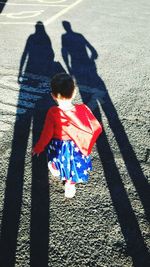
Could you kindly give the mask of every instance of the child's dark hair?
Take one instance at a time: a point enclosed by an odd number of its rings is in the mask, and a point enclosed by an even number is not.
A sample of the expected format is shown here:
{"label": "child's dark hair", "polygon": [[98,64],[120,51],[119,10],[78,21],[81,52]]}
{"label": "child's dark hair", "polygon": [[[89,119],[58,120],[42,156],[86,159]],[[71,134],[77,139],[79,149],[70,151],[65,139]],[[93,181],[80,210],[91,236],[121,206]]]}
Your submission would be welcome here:
{"label": "child's dark hair", "polygon": [[72,96],[75,89],[75,83],[71,76],[69,74],[65,73],[59,73],[57,74],[52,78],[51,83],[52,93],[56,98],[58,95],[58,94],[67,99],[70,99]]}

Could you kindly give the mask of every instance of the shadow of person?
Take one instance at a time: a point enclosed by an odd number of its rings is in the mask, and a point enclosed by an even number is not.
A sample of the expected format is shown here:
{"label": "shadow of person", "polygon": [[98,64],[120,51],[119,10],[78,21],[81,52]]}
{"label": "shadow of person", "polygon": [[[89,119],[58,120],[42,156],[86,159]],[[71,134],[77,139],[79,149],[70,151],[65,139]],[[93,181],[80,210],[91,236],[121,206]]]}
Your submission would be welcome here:
{"label": "shadow of person", "polygon": [[[96,70],[95,60],[98,56],[97,52],[93,46],[88,42],[82,34],[74,32],[71,27],[70,23],[67,21],[63,21],[63,26],[66,31],[66,33],[62,35],[62,55],[68,71],[69,73],[74,75],[78,83],[81,84],[87,85],[93,87],[93,77],[91,73],[96,75],[96,77],[94,77],[94,82],[99,82],[99,81]],[[80,61],[80,67],[78,70],[79,64]],[[88,75],[88,79],[87,81],[87,77]]]}
{"label": "shadow of person", "polygon": [[0,2],[0,12],[1,14],[7,2],[7,0],[4,0]]}
{"label": "shadow of person", "polygon": [[53,51],[50,39],[45,30],[44,24],[40,21],[36,23],[35,28],[35,33],[31,34],[28,39],[21,59],[19,72],[19,76],[20,78],[23,72],[41,75],[48,75],[50,70],[51,63],[53,62],[54,58],[54,51]]}
{"label": "shadow of person", "polygon": [[[28,225],[30,220],[30,266],[39,266],[48,267],[49,210],[49,195],[48,178],[47,161],[45,153],[38,157],[32,157],[32,163],[30,164],[31,151],[27,149],[28,144],[31,150],[32,145],[38,138],[44,122],[45,115],[49,107],[54,104],[50,94],[49,80],[52,75],[57,72],[64,71],[60,63],[54,61],[54,53],[51,42],[45,31],[44,26],[41,21],[36,24],[36,30],[35,34],[30,35],[28,39],[20,62],[20,66],[18,78],[20,88],[19,90],[16,114],[16,118],[14,126],[11,151],[6,181],[6,186],[3,212],[1,228],[0,245],[1,256],[0,259],[0,266],[11,267],[15,265],[15,258],[17,243],[22,242],[17,238],[19,229],[24,235],[24,232],[21,228],[21,211],[24,219],[24,227],[28,229]],[[28,200],[26,205],[24,199],[29,199],[31,198],[31,204]],[[28,236],[28,231],[25,236]],[[28,240],[25,241],[29,244]],[[32,166],[32,175],[31,173]]]}
{"label": "shadow of person", "polygon": [[[127,135],[114,106],[104,82],[97,73],[95,59],[99,56],[94,48],[85,38],[82,34],[74,32],[71,28],[71,24],[67,21],[63,21],[62,23],[66,32],[62,36],[62,55],[68,71],[76,79],[83,102],[87,104],[93,111],[97,118],[101,121],[102,119],[100,109],[101,108],[108,121],[110,128],[113,133],[118,145],[127,170],[131,179],[140,198],[142,204],[144,208],[147,220],[150,221],[150,209],[149,205],[150,201],[150,192],[148,183],[143,173],[139,162],[130,143]],[[145,244],[135,215],[126,191],[123,184],[122,179],[116,164],[116,163],[104,129],[102,136],[97,140],[97,150],[101,161],[113,204],[117,214],[120,225],[127,247],[127,254],[131,256],[135,267],[146,266],[150,263],[150,257],[148,253],[148,250]]]}

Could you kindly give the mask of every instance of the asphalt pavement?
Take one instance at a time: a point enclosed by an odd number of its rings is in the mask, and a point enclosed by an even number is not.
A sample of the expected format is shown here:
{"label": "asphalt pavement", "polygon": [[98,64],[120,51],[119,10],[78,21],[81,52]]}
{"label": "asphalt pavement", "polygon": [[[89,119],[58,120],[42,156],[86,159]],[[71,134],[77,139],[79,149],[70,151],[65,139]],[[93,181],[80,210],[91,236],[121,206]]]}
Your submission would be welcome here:
{"label": "asphalt pavement", "polygon": [[[0,2],[0,56],[0,170],[0,267],[140,267],[150,267],[150,115],[150,51],[149,47],[150,41],[150,2],[146,0],[133,1],[89,0],[9,0]],[[103,125],[103,133],[95,145],[91,155],[93,166],[88,185],[77,185],[77,194],[73,200],[65,200],[63,185],[48,172],[47,166],[46,153],[42,153],[38,158],[31,158],[31,150],[34,143],[38,140],[48,108],[54,104],[50,94],[50,80],[54,74],[63,71],[70,73],[76,80],[78,91],[74,102],[80,103],[85,102]]]}

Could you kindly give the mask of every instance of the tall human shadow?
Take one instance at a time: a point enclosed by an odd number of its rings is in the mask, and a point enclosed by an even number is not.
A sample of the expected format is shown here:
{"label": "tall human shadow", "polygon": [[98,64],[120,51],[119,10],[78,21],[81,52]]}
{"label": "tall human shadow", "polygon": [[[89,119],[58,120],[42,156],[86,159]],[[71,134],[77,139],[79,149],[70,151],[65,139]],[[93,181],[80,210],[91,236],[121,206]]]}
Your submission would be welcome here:
{"label": "tall human shadow", "polygon": [[53,61],[54,61],[54,50],[53,52],[51,41],[45,30],[44,26],[42,22],[38,22],[35,26],[35,33],[31,34],[28,39],[20,62],[19,76],[22,76],[23,73],[34,73],[40,75],[47,75],[50,73],[50,69]]}
{"label": "tall human shadow", "polygon": [[0,12],[1,14],[7,2],[7,0],[1,0],[0,3]]}
{"label": "tall human shadow", "polygon": [[[97,73],[95,59],[99,56],[94,48],[85,38],[82,34],[74,32],[71,27],[71,24],[67,21],[63,21],[63,26],[66,32],[62,36],[62,56],[69,72],[76,80],[79,87],[81,96],[84,103],[86,103],[92,109],[93,101],[89,98],[94,88],[95,88],[104,93],[105,97],[104,99],[95,96],[94,100],[94,112],[96,116],[100,121],[102,120],[99,105],[100,105],[109,123],[110,128],[114,135],[116,140],[131,180],[134,185],[144,209],[147,220],[150,221],[150,209],[149,205],[150,201],[150,190],[146,179],[143,173],[139,162],[130,143],[127,135],[114,106],[104,82]],[[111,149],[104,129],[102,136],[97,140],[97,148],[100,159],[102,163],[105,176],[108,186],[113,204],[117,215],[127,248],[127,255],[131,256],[135,267],[149,266],[150,262],[150,257],[148,250],[144,241],[135,215],[126,191],[125,189]],[[82,86],[87,86],[87,91],[86,93],[82,91]]]}
{"label": "tall human shadow", "polygon": [[[31,173],[31,169],[25,161],[30,162],[31,152],[27,150],[28,143],[35,143],[38,138],[43,125],[45,115],[49,107],[55,103],[50,96],[49,79],[56,73],[64,70],[60,63],[54,61],[54,53],[50,39],[46,33],[42,22],[37,22],[35,26],[36,28],[35,33],[29,36],[20,62],[20,66],[18,78],[20,90],[19,90],[16,114],[16,120],[14,126],[11,151],[7,175],[1,230],[0,241],[0,267],[13,267],[15,264],[15,257],[17,245],[17,238],[20,225],[21,215],[21,211],[24,206],[23,191],[24,189],[24,198],[30,199],[30,193],[31,195],[31,203],[27,204],[28,215],[31,212],[29,219],[26,215],[24,223],[26,227],[30,220],[30,240],[25,242],[30,242],[30,266],[33,267],[48,267],[49,221],[49,195],[48,178],[47,161],[45,153],[42,153],[39,158],[35,157],[32,158],[32,176]],[[32,130],[32,137],[29,139],[31,130]]]}

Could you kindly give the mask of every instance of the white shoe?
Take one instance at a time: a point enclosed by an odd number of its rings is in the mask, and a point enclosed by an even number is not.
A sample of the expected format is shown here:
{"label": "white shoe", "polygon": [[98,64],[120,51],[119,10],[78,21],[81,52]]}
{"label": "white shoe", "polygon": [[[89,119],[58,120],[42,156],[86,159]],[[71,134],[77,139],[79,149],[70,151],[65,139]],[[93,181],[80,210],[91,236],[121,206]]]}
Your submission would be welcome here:
{"label": "white shoe", "polygon": [[75,184],[71,184],[68,180],[65,184],[65,197],[68,198],[73,198],[75,195],[76,191]]}
{"label": "white shoe", "polygon": [[48,162],[48,168],[53,176],[57,177],[61,175],[60,174],[59,170],[53,168],[52,163],[50,162]]}

